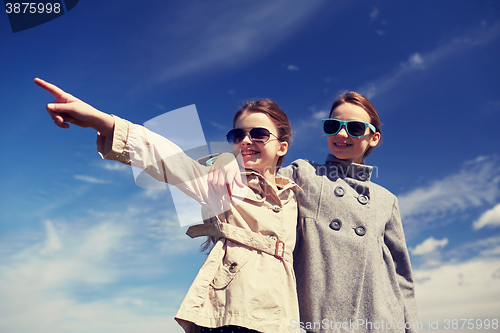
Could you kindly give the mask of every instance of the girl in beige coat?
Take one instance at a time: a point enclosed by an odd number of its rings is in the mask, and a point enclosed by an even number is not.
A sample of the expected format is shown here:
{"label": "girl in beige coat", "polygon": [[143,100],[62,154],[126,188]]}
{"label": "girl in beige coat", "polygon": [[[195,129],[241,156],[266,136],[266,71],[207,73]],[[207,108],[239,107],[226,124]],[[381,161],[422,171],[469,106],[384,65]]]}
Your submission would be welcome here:
{"label": "girl in beige coat", "polygon": [[235,115],[232,130],[226,135],[240,164],[245,168],[246,186],[236,189],[231,196],[220,194],[209,185],[209,167],[203,166],[183,153],[181,149],[167,139],[140,126],[102,112],[43,80],[35,79],[36,84],[53,94],[57,101],[47,105],[47,110],[58,127],[68,128],[70,123],[83,127],[92,127],[98,131],[98,152],[106,159],[112,159],[141,168],[158,180],[173,184],[190,196],[200,202],[206,215],[211,216],[213,223],[194,226],[187,230],[190,237],[211,236],[215,244],[187,294],[175,318],[187,333],[202,332],[258,332],[275,333],[292,331],[290,323],[299,319],[295,279],[291,254],[295,244],[296,234],[297,206],[294,190],[301,190],[290,179],[275,176],[290,143],[291,131],[287,116],[274,102],[267,100],[248,103]]}

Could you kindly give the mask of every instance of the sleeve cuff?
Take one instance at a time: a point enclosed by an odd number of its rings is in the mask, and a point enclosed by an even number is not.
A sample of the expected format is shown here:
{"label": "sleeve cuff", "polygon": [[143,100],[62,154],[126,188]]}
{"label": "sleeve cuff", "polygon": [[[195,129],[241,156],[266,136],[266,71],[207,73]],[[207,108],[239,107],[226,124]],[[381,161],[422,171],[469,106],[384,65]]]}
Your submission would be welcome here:
{"label": "sleeve cuff", "polygon": [[114,115],[113,116],[115,121],[113,137],[113,141],[104,136],[100,133],[98,133],[97,138],[97,148],[98,152],[103,159],[113,160],[117,160],[123,163],[130,164],[130,160],[128,152],[126,148],[127,144],[128,136],[130,131],[131,123]]}

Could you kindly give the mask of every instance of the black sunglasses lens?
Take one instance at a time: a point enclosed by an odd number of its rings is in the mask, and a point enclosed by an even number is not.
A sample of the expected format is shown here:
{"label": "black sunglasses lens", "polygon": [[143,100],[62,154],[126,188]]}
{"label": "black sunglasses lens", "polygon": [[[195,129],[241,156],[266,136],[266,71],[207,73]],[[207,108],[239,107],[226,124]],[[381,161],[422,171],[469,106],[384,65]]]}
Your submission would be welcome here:
{"label": "black sunglasses lens", "polygon": [[339,130],[341,125],[340,124],[337,120],[331,119],[324,121],[323,125],[324,127],[324,132],[327,134],[331,135],[336,134]]}
{"label": "black sunglasses lens", "polygon": [[[270,136],[270,132],[264,128],[254,128],[248,132],[252,141],[267,142]],[[227,133],[226,138],[227,136],[227,141],[231,144],[238,144],[243,140],[246,135],[245,131],[241,129],[233,129]]]}
{"label": "black sunglasses lens", "polygon": [[348,123],[347,124],[347,129],[350,135],[359,137],[364,135],[365,134],[366,126],[364,123],[356,121],[352,121]]}
{"label": "black sunglasses lens", "polygon": [[227,140],[230,144],[236,144],[242,141],[245,135],[245,132],[241,129],[234,129],[230,131],[226,134]]}
{"label": "black sunglasses lens", "polygon": [[250,136],[253,141],[265,142],[269,139],[270,135],[270,133],[267,129],[263,128],[253,128],[253,129],[249,131]]}

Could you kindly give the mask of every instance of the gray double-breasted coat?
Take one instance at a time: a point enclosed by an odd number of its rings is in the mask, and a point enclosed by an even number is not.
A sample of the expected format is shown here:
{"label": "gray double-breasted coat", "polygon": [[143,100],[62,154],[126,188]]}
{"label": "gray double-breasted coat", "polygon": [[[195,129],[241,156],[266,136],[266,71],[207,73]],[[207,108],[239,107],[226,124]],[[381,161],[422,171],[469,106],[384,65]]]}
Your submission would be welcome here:
{"label": "gray double-breasted coat", "polygon": [[372,167],[340,160],[329,154],[324,165],[304,160],[297,160],[287,167],[280,170],[281,174],[294,180],[304,191],[298,195],[299,212],[297,242],[294,252],[294,268],[296,273],[301,322],[301,326],[309,332],[417,332],[419,327],[414,296],[412,273],[396,197],[386,189],[371,182]]}

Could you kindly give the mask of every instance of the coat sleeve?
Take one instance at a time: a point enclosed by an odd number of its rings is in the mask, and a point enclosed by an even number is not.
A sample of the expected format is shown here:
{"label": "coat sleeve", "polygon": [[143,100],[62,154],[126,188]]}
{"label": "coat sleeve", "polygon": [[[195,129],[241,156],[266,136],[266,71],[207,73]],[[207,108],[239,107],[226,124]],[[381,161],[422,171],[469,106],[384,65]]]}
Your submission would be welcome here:
{"label": "coat sleeve", "polygon": [[292,166],[293,165],[290,165],[286,167],[282,167],[278,170],[278,174],[281,176],[294,180],[295,183],[295,179],[293,178],[294,174],[294,170]]}
{"label": "coat sleeve", "polygon": [[97,146],[98,151],[104,159],[115,160],[142,169],[158,181],[168,183],[175,186],[188,195],[202,204],[210,205],[209,198],[214,195],[209,196],[209,188],[207,180],[208,168],[195,161],[185,154],[180,147],[158,134],[150,131],[144,127],[114,116],[115,120],[115,126],[113,140],[107,139],[98,133]]}
{"label": "coat sleeve", "polygon": [[391,219],[386,226],[384,240],[391,253],[395,266],[397,282],[401,293],[404,305],[404,314],[406,323],[412,323],[411,328],[406,330],[407,333],[414,333],[418,332],[417,327],[418,319],[415,298],[414,286],[410,259],[406,244],[397,198],[395,197],[393,206]]}

